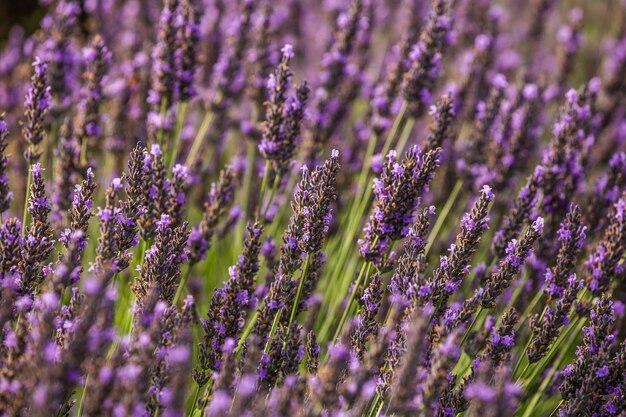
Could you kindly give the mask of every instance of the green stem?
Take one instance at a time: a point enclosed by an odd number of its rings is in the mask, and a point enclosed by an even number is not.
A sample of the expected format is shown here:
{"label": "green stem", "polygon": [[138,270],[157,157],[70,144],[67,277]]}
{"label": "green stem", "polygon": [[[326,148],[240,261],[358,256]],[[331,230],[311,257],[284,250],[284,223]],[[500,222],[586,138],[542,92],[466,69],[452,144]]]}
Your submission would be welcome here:
{"label": "green stem", "polygon": [[568,344],[564,350],[562,344],[562,342],[570,335],[575,335],[579,333],[584,324],[584,320],[576,321],[576,320],[569,324],[571,327],[559,337],[545,357],[539,362],[539,366],[534,367],[529,377],[525,382],[525,387],[531,386],[532,383],[549,362],[552,361],[552,358],[559,350],[561,353],[558,358],[551,368],[550,372],[543,380],[539,388],[532,397],[531,401],[527,404],[522,417],[529,417],[531,414],[535,406],[541,398],[543,392],[549,384],[556,369],[559,368],[561,363],[565,357],[565,353],[569,350],[570,346]]}
{"label": "green stem", "polygon": [[84,405],[84,401],[86,397],[87,388],[89,380],[89,376],[88,374],[85,378],[85,383],[84,383],[82,391],[77,410],[77,416],[81,416],[82,414],[83,409]]}
{"label": "green stem", "polygon": [[[525,320],[529,315],[537,304],[543,295],[543,291],[538,291],[534,298],[531,301],[525,310],[521,318],[516,325],[514,329],[517,333],[522,326]],[[545,306],[540,318],[546,313],[547,306]],[[523,289],[523,286],[519,287]]]}
{"label": "green stem", "polygon": [[167,113],[169,113],[167,100],[162,98],[161,102],[160,115],[160,125],[159,129],[157,133],[157,143],[159,146],[163,146],[163,141],[164,129],[163,127],[165,123],[164,121],[167,115]]}
{"label": "green stem", "polygon": [[397,116],[395,117],[394,122],[386,138],[385,142],[383,146],[382,155],[386,155],[391,147],[392,144],[397,133],[404,124],[405,120],[406,111],[408,107],[408,104],[406,100],[404,100],[401,108]]}
{"label": "green stem", "polygon": [[189,265],[186,270],[184,275],[179,283],[176,293],[173,300],[172,305],[177,305],[177,304],[186,288],[187,282],[190,276],[193,266]]}
{"label": "green stem", "polygon": [[263,353],[268,354],[271,343],[273,337],[276,332],[278,325],[279,320],[282,312],[282,307],[275,315],[272,324],[268,338],[263,350]]}
{"label": "green stem", "polygon": [[558,411],[564,402],[564,400],[561,400],[557,405],[555,409],[552,412],[549,417],[551,417],[555,416]]}
{"label": "green stem", "polygon": [[[333,343],[336,341],[340,334],[349,314],[359,288],[365,276],[365,281],[367,280],[367,276],[372,263],[368,261],[364,263],[350,295],[348,302],[345,308],[337,328],[330,342]],[[328,351],[325,355],[328,356]]]}
{"label": "green stem", "polygon": [[257,211],[256,216],[259,219],[261,214],[267,186],[268,178],[270,170],[270,162],[268,159],[266,162],[260,193],[259,200],[257,207]]}
{"label": "green stem", "polygon": [[[204,395],[201,409],[201,416],[204,416],[204,410],[206,409],[210,395],[210,392],[208,392]],[[209,391],[211,388],[211,384],[208,388]]]}
{"label": "green stem", "polygon": [[29,218],[29,213],[28,208],[29,206],[30,192],[32,180],[32,166],[30,166],[28,172],[27,178],[27,182],[25,194],[24,207],[23,213],[22,230],[22,235],[25,235],[26,225]]}
{"label": "green stem", "polygon": [[[252,181],[255,168],[256,154],[257,148],[255,143],[251,141],[248,141],[247,146],[247,158],[246,171],[243,184],[242,204],[241,206],[246,220],[250,212],[250,195],[252,191]],[[244,240],[245,228],[245,221],[239,223],[237,236],[239,237],[237,244],[241,244]]]}
{"label": "green stem", "polygon": [[306,276],[308,272],[310,261],[310,255],[307,253],[298,287],[294,304],[292,308],[290,316],[288,330],[294,321],[298,311],[298,307],[302,293]]}
{"label": "green stem", "polygon": [[44,151],[44,160],[46,163],[46,167],[49,171],[48,179],[49,183],[53,183],[54,177],[54,162],[55,158],[53,149],[56,149],[57,144],[58,128],[58,124],[57,120],[53,120],[49,137],[49,142],[52,146],[46,147]]}
{"label": "green stem", "polygon": [[[378,416],[383,409],[383,407],[385,404],[385,402],[384,401],[380,401],[380,406],[379,404],[377,408],[376,405],[376,403],[374,403],[374,409],[373,407],[374,412],[375,413],[371,415],[374,417]],[[376,394],[377,396],[379,395],[377,394]],[[378,400],[377,401],[378,403]]]}
{"label": "green stem", "polygon": [[[527,360],[525,366],[520,373],[519,376],[516,381],[516,384],[519,384],[530,366],[530,361]],[[518,364],[522,362],[521,358],[518,362]],[[513,375],[515,375],[515,370],[514,373]],[[517,371],[517,367],[516,365],[516,369]],[[521,354],[524,355],[524,353]]]}
{"label": "green stem", "polygon": [[138,261],[137,265],[142,266],[144,261],[146,252],[148,248],[148,244],[147,240],[143,239],[142,238],[140,245]]}
{"label": "green stem", "polygon": [[532,341],[532,335],[531,335],[519,357],[512,373],[512,378],[515,378],[520,367],[522,363],[525,359],[527,363],[526,366],[520,375],[520,377],[525,373],[527,369],[530,364],[530,362],[526,356],[526,352],[530,345]]}
{"label": "green stem", "polygon": [[237,347],[237,352],[239,352],[243,346],[244,343],[248,337],[251,333],[254,327],[254,323],[255,323],[258,316],[258,311],[254,311],[254,312],[249,321],[246,325],[239,340],[239,343]]}
{"label": "green stem", "polygon": [[280,175],[276,175],[272,186],[270,189],[270,193],[268,197],[268,201],[266,205],[265,209],[262,213],[262,219],[265,219],[270,208],[274,197],[279,185],[281,179]]}
{"label": "green stem", "polygon": [[370,169],[370,162],[375,150],[378,137],[374,134],[369,137],[368,145],[359,177],[357,184],[357,190],[356,188],[355,198],[360,198],[367,184],[368,176]]}
{"label": "green stem", "polygon": [[173,142],[166,152],[168,152],[167,163],[168,172],[172,172],[171,171],[176,161],[181,139],[183,126],[187,107],[187,102],[179,102],[177,105],[177,116],[173,139]]}
{"label": "green stem", "polygon": [[416,122],[415,118],[409,118],[405,123],[398,142],[397,147],[398,154],[402,153],[407,144],[412,132]]}
{"label": "green stem", "polygon": [[202,388],[198,383],[197,385],[193,399],[192,407],[190,413],[189,412],[189,417],[193,417],[193,415],[195,412],[197,408],[197,404],[200,391]]}
{"label": "green stem", "polygon": [[483,308],[484,307],[480,306],[475,315],[472,322],[471,323],[464,335],[461,341],[459,346],[462,347],[465,342],[476,324],[478,320],[480,315],[482,314]]}
{"label": "green stem", "polygon": [[191,147],[185,163],[186,166],[190,166],[196,161],[198,153],[203,142],[207,132],[211,125],[213,120],[214,114],[211,110],[207,111],[207,112],[195,137]]}
{"label": "green stem", "polygon": [[463,182],[462,180],[458,180],[453,189],[443,208],[441,214],[437,218],[436,222],[433,228],[428,237],[428,242],[425,248],[425,254],[428,254],[431,247],[432,247],[433,243],[444,223],[455,201],[462,186]]}
{"label": "green stem", "polygon": [[[253,177],[255,170],[255,165],[258,150],[257,143],[252,139],[247,140],[247,157],[246,172],[244,180],[242,210],[248,215],[250,207],[248,207],[249,203]],[[258,122],[258,110],[254,107],[251,116],[251,125],[256,126]]]}

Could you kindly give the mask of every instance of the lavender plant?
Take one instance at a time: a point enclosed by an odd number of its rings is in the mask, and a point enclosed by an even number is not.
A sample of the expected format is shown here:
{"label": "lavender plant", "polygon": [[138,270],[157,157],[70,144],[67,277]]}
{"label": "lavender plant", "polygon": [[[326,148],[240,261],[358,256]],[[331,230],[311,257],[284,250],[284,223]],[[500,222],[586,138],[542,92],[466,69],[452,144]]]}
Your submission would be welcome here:
{"label": "lavender plant", "polygon": [[71,417],[378,416],[626,416],[626,82],[626,3],[538,0],[528,3],[485,0],[359,0],[333,1],[111,0],[106,2],[40,1],[43,16],[33,34],[17,26],[0,43],[0,417],[43,416]]}

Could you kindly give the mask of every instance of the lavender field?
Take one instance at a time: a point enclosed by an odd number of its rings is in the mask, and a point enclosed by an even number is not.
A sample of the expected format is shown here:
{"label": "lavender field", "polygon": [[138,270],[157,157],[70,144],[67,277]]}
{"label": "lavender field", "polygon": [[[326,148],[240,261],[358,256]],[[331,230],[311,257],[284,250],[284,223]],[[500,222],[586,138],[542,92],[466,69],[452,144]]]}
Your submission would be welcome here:
{"label": "lavender field", "polygon": [[35,31],[15,25],[0,43],[0,417],[222,417],[381,417],[566,417],[626,416],[626,1],[506,0],[41,0],[44,15]]}

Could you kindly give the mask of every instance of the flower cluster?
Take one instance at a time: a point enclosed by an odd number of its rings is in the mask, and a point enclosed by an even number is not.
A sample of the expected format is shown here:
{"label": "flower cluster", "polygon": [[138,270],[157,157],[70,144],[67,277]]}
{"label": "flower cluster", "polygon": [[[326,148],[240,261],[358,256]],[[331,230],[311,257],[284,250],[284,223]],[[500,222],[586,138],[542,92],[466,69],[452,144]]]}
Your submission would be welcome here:
{"label": "flower cluster", "polygon": [[626,416],[626,116],[626,1],[587,2],[462,0],[233,1],[219,0],[39,1],[31,17],[12,19],[25,8],[13,8],[0,24],[0,417],[244,417],[399,417]]}
{"label": "flower cluster", "polygon": [[380,178],[375,179],[373,187],[377,202],[373,210],[369,221],[364,230],[364,238],[359,243],[361,254],[364,258],[375,263],[378,267],[382,267],[386,262],[386,258],[391,242],[401,239],[406,235],[409,226],[413,220],[413,214],[422,194],[427,188],[434,176],[434,172],[439,164],[439,148],[427,149],[423,152],[416,146],[408,150],[402,162],[398,163],[395,150],[388,154]]}

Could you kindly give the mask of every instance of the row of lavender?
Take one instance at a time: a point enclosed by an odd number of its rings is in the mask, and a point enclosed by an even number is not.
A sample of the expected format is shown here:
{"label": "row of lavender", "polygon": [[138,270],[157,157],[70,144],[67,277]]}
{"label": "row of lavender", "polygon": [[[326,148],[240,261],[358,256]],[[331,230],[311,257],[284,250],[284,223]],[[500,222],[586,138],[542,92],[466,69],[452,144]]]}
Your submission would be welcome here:
{"label": "row of lavender", "polygon": [[221,0],[103,1],[52,0],[37,32],[29,36],[14,28],[0,58],[0,191],[0,416],[9,416],[441,416],[626,416],[626,281],[623,265],[626,245],[626,156],[625,149],[626,4],[620,1],[584,2],[571,10],[553,0],[498,3],[486,0],[225,1]]}

